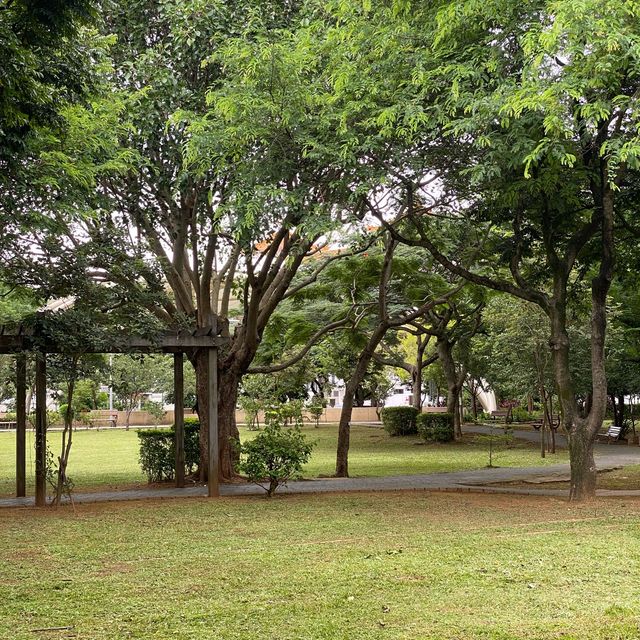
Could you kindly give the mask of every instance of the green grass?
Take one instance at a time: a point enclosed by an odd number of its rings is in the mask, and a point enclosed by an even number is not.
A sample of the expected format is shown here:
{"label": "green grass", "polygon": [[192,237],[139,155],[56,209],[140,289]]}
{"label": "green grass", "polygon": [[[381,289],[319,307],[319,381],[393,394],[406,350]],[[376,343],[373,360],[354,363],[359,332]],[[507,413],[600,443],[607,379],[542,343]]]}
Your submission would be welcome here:
{"label": "green grass", "polygon": [[[577,506],[555,499],[416,492],[285,496],[273,498],[191,499],[78,506],[76,515],[70,509],[0,510],[0,637],[17,640],[72,637],[87,640],[153,639],[282,640],[636,640],[640,634],[640,595],[636,587],[640,561],[640,502],[611,500]],[[71,631],[33,633],[32,629],[71,626]]]}
{"label": "green grass", "polygon": [[[382,429],[355,425],[352,429],[350,456],[350,475],[355,476],[382,476],[421,473],[431,473],[482,468],[488,464],[487,443],[470,435],[465,442],[444,445],[426,444],[416,437],[390,437]],[[91,490],[99,487],[109,489],[126,487],[147,482],[138,465],[138,441],[135,430],[103,430],[74,432],[74,441],[68,474],[76,484],[76,491]],[[303,428],[308,437],[317,442],[310,461],[304,469],[304,477],[328,476],[334,472],[337,431],[335,424],[316,429],[310,426]],[[494,466],[526,466],[545,465],[568,461],[566,453],[562,452],[541,460],[536,445],[516,442],[512,448],[499,450],[494,456]],[[14,491],[15,465],[15,434],[0,431],[0,495],[9,495]],[[29,431],[27,453],[29,487],[33,486],[33,433]],[[51,432],[49,436],[50,447],[55,453],[59,447],[60,432]],[[253,437],[255,433],[241,429],[241,438]]]}
{"label": "green grass", "polygon": [[[640,465],[630,465],[623,468],[598,474],[597,479],[597,488],[608,490],[640,490]],[[571,484],[567,481],[559,480],[554,482],[538,483],[534,485],[520,482],[508,483],[495,483],[499,486],[503,486],[523,488],[565,489],[568,490]]]}

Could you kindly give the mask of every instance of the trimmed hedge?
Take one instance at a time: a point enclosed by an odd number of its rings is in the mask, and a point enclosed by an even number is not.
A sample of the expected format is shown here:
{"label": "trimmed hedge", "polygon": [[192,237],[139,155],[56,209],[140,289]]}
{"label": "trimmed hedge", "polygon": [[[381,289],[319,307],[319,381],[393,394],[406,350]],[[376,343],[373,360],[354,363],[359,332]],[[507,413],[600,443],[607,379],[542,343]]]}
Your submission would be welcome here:
{"label": "trimmed hedge", "polygon": [[[175,424],[169,429],[149,429],[137,431],[139,442],[139,462],[150,483],[173,480],[175,476]],[[185,474],[192,474],[199,464],[199,434],[200,424],[197,418],[185,418]]]}
{"label": "trimmed hedge", "polygon": [[400,407],[392,407],[384,408],[381,413],[381,417],[384,429],[392,436],[417,434],[416,419],[418,412],[417,408],[406,406]]}
{"label": "trimmed hedge", "polygon": [[423,413],[418,416],[416,421],[418,434],[427,441],[432,442],[450,442],[454,439],[453,414],[444,413]]}

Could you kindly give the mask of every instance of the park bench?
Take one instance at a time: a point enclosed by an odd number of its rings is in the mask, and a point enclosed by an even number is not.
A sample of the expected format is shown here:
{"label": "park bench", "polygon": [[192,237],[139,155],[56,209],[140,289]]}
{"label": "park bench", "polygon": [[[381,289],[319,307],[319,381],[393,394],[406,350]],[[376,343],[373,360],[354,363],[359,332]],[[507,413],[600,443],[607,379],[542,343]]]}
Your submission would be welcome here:
{"label": "park bench", "polygon": [[17,427],[17,422],[15,421],[0,421],[0,429],[16,429]]}
{"label": "park bench", "polygon": [[94,418],[89,418],[89,426],[91,427],[96,426],[99,431],[101,426],[115,428],[117,424],[117,420],[118,416],[117,412],[107,412],[103,414],[98,414],[98,416]]}
{"label": "park bench", "polygon": [[[551,419],[551,428],[553,431],[557,431],[559,427],[560,423],[560,415],[554,415]],[[543,424],[543,420],[539,419],[531,423],[533,427],[536,431],[540,430]]]}
{"label": "park bench", "polygon": [[599,434],[598,438],[606,438],[607,443],[611,443],[611,441],[615,441],[619,440],[621,433],[621,427],[619,426],[611,425],[606,433],[607,434]]}
{"label": "park bench", "polygon": [[494,410],[496,411],[492,411],[490,415],[492,420],[497,420],[495,419],[504,418],[506,422],[506,420],[509,415],[509,410]]}

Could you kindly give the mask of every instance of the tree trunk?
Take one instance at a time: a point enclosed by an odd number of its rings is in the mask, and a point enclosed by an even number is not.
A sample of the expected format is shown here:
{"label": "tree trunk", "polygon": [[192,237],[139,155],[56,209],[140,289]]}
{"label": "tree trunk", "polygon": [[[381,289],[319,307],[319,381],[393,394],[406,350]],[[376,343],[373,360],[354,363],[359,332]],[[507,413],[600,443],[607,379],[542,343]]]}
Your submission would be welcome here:
{"label": "tree trunk", "polygon": [[623,394],[618,394],[617,398],[618,410],[618,415],[619,421],[618,425],[622,428],[624,427],[625,409],[625,403]]}
{"label": "tree trunk", "polygon": [[348,454],[350,442],[350,421],[353,407],[354,389],[350,388],[350,384],[347,383],[340,416],[338,432],[338,439],[336,459],[336,466],[335,477],[349,477],[348,468]]}
{"label": "tree trunk", "polygon": [[546,399],[546,392],[542,384],[540,388],[540,393],[543,410],[543,419],[541,427],[541,436],[540,445],[541,457],[544,458],[546,457],[546,450],[545,433],[547,424],[549,424]]}
{"label": "tree trunk", "polygon": [[375,330],[361,353],[356,366],[350,378],[346,384],[339,424],[335,477],[348,477],[348,455],[350,436],[350,421],[356,392],[366,374],[367,369],[375,351],[387,331],[387,326],[381,323]]}
{"label": "tree trunk", "polygon": [[591,436],[587,421],[580,420],[569,435],[569,449],[571,465],[570,500],[581,501],[595,496],[596,482],[596,468],[593,453],[593,445],[595,438]]}
{"label": "tree trunk", "polygon": [[556,430],[554,427],[553,412],[553,392],[548,395],[548,404],[545,404],[545,412],[548,416],[548,420],[550,427],[550,453],[555,454],[556,452],[556,442],[555,438]]}
{"label": "tree trunk", "polygon": [[423,367],[424,353],[429,343],[429,338],[425,339],[421,336],[417,336],[416,360],[411,370],[412,382],[412,406],[421,412],[422,408],[422,395],[423,373]]}
{"label": "tree trunk", "polygon": [[592,387],[589,395],[590,407],[586,418],[579,417],[574,387],[569,366],[569,338],[567,332],[566,310],[568,269],[564,264],[558,266],[554,275],[554,299],[549,309],[551,324],[551,341],[555,376],[564,424],[568,432],[571,473],[570,499],[578,501],[595,497],[596,471],[593,455],[593,445],[606,413],[607,399],[607,384],[605,368],[605,342],[607,319],[606,301],[613,274],[614,259],[613,230],[613,193],[608,183],[607,173],[605,168],[602,172],[601,195],[597,200],[602,205],[601,261],[598,274],[593,279],[591,285],[591,359]]}
{"label": "tree trunk", "polygon": [[414,366],[411,371],[412,381],[412,396],[411,405],[419,411],[422,409],[422,368],[419,366]]}
{"label": "tree trunk", "polygon": [[460,440],[462,436],[459,401],[461,388],[460,377],[456,369],[455,362],[452,355],[452,344],[445,338],[438,337],[437,342],[437,348],[439,357],[445,376],[447,383],[447,412],[453,416],[454,435],[456,440]]}
{"label": "tree trunk", "polygon": [[62,439],[61,453],[58,457],[58,470],[55,494],[51,505],[58,506],[61,504],[62,497],[67,480],[66,472],[72,444],[73,432],[73,398],[75,387],[75,380],[71,380],[67,386],[67,407],[65,412]]}

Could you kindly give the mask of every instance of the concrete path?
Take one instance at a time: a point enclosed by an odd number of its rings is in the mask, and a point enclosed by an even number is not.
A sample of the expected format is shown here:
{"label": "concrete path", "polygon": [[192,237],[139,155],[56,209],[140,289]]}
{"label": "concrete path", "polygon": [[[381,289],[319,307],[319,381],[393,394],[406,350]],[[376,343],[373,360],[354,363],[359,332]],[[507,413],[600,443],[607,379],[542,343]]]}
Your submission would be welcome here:
{"label": "concrete path", "polygon": [[[601,469],[608,466],[623,466],[633,464],[640,464],[640,446],[630,446],[620,443],[612,443],[610,444],[596,444],[594,448],[594,453],[597,466]],[[516,429],[512,431],[515,438],[536,443],[540,443],[540,432],[531,430]],[[482,425],[464,425],[464,432],[469,433],[475,433],[487,435],[491,432],[491,427]],[[567,445],[566,437],[562,434],[558,433],[556,436],[556,446],[560,449],[565,449]],[[499,425],[493,429],[494,434],[500,435],[504,432],[502,426]]]}
{"label": "concrete path", "polygon": [[[480,469],[467,471],[382,477],[344,478],[332,478],[301,481],[294,481],[279,489],[279,493],[357,492],[415,490],[430,490],[435,491],[499,493],[557,496],[566,497],[569,492],[565,489],[516,488],[489,486],[495,483],[517,482],[569,473],[569,463],[563,463],[537,467]],[[181,489],[171,487],[88,493],[74,493],[75,503],[118,501],[156,498],[205,497],[208,489],[204,486],[192,486]],[[598,468],[603,469],[640,463],[640,447],[613,445],[596,445],[595,455]],[[236,496],[263,495],[265,491],[261,487],[249,484],[229,484],[221,486],[221,496]],[[0,507],[34,506],[34,497],[21,498],[0,498]],[[640,491],[630,490],[597,490],[598,496],[640,496]],[[537,432],[515,430],[515,437],[530,440],[540,437]],[[467,426],[464,431],[478,433],[488,433],[491,428],[480,426]]]}

